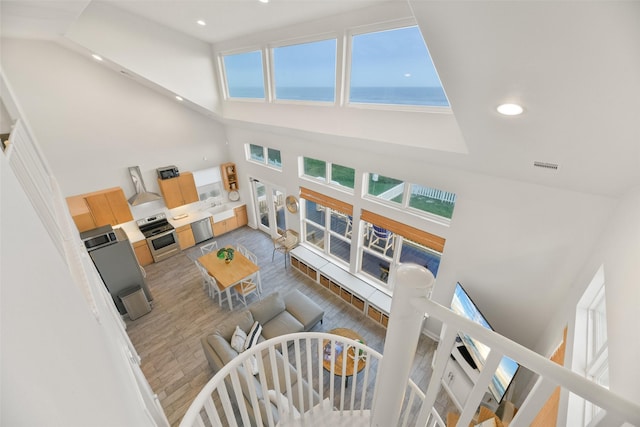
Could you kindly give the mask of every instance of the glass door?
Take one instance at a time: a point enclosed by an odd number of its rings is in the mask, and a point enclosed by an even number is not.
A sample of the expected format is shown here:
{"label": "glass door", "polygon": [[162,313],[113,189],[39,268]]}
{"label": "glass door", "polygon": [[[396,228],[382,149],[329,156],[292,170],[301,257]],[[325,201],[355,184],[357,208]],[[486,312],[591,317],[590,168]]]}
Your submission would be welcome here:
{"label": "glass door", "polygon": [[276,236],[279,229],[286,230],[286,220],[284,198],[284,190],[271,184],[254,179],[252,179],[252,183],[254,202],[256,213],[258,228],[272,236]]}

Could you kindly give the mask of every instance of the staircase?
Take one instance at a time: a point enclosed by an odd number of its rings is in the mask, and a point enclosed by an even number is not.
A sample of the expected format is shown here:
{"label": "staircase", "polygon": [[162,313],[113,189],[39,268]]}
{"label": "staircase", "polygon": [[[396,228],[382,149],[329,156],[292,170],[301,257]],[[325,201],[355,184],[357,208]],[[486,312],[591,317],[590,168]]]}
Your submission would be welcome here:
{"label": "staircase", "polygon": [[[399,268],[384,351],[385,357],[361,343],[340,336],[323,333],[297,333],[268,340],[236,357],[214,376],[198,395],[181,422],[180,427],[201,426],[324,426],[339,427],[378,426],[413,426],[444,427],[443,416],[435,411],[434,404],[441,389],[447,361],[454,347],[458,331],[463,331],[491,347],[487,362],[463,405],[457,426],[467,426],[472,421],[501,358],[506,355],[539,377],[511,422],[510,427],[529,426],[555,388],[559,385],[564,392],[570,391],[603,409],[587,426],[616,427],[629,424],[640,426],[640,406],[627,400],[526,348],[471,321],[432,301],[427,296],[434,277],[427,270],[417,265],[405,265]],[[425,314],[442,322],[442,332],[433,365],[433,370],[426,392],[422,392],[408,376]],[[336,352],[339,346],[362,351],[364,367],[346,380],[346,360],[354,351]],[[258,367],[257,377],[261,390],[246,386],[244,375],[251,370],[251,359],[257,355]],[[268,396],[268,387],[273,387],[277,395],[283,393],[283,398],[274,400],[273,411],[255,410],[266,403],[257,396]],[[276,354],[281,355],[293,369],[278,373]],[[343,372],[334,372],[336,358],[342,358]],[[333,371],[336,375],[325,375],[325,370]],[[330,355],[325,355],[324,348],[330,349]],[[322,363],[330,360],[329,368]],[[304,408],[301,414],[296,408]]]}

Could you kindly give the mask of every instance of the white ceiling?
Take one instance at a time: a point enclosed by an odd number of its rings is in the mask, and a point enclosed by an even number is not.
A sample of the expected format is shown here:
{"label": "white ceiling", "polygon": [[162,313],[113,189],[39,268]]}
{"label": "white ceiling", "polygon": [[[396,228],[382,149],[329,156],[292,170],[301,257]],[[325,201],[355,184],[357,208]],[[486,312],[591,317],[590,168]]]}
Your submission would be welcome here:
{"label": "white ceiling", "polygon": [[[428,45],[469,151],[468,156],[434,151],[427,153],[430,162],[518,180],[583,192],[617,197],[640,184],[640,26],[640,1],[543,2],[444,1],[408,0]],[[379,0],[271,0],[268,5],[252,0],[209,1],[171,0],[113,0],[108,3],[207,42],[218,42],[386,2]],[[2,37],[54,38],[63,35],[90,1],[85,0],[57,1],[2,0],[0,4]],[[524,104],[525,114],[517,118],[499,116],[494,108],[503,101],[515,101]],[[558,171],[541,170],[532,166],[534,161],[558,163]],[[203,28],[194,22],[204,19],[208,25]],[[405,4],[402,0],[385,0]]]}

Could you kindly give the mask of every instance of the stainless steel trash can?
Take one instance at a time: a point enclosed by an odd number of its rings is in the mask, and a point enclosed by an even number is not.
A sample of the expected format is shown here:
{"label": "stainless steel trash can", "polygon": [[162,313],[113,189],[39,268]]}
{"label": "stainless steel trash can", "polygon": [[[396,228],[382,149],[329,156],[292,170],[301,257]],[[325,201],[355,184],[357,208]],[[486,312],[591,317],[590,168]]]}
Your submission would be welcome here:
{"label": "stainless steel trash can", "polygon": [[132,286],[122,291],[118,295],[122,302],[130,319],[135,320],[151,311],[151,307],[141,287],[142,286]]}

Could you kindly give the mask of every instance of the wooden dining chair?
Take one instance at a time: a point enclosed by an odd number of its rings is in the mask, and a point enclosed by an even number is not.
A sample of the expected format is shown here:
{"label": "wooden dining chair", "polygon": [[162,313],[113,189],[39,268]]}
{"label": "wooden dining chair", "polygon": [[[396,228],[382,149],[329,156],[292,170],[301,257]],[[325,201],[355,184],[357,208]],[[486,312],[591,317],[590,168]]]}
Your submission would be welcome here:
{"label": "wooden dining chair", "polygon": [[276,251],[280,252],[284,254],[285,262],[285,269],[287,265],[287,259],[289,252],[297,246],[299,242],[299,234],[295,231],[290,229],[286,229],[279,237],[273,239],[274,247],[272,255],[272,262],[273,262]]}

